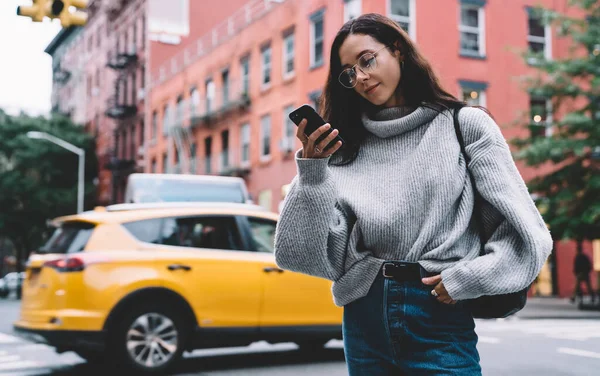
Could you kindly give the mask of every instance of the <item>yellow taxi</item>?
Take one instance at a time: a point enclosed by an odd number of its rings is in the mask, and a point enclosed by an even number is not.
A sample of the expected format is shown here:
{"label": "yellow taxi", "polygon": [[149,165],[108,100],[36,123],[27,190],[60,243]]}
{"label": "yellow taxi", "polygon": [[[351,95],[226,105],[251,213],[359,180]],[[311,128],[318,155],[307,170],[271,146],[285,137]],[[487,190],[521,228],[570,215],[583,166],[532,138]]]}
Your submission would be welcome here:
{"label": "yellow taxi", "polygon": [[30,256],[26,270],[20,316],[14,327],[17,333],[55,347],[58,352],[73,351],[89,361],[115,362],[146,373],[162,373],[180,358],[183,351],[210,347],[243,346],[259,340],[271,342],[295,342],[302,348],[315,348],[334,338],[341,338],[342,310],[332,302],[330,281],[279,269],[274,261],[273,248],[277,215],[251,204],[190,203],[185,206],[178,204],[121,204],[56,219],[57,229],[44,246]]}

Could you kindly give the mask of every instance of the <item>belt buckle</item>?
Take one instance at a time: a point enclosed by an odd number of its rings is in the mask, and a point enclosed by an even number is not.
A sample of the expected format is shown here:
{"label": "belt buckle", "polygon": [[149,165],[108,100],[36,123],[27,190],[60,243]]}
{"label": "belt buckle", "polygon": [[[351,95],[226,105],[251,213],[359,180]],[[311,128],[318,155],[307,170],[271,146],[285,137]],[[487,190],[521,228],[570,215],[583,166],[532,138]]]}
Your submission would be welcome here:
{"label": "belt buckle", "polygon": [[388,275],[387,272],[386,267],[389,266],[396,266],[395,264],[387,262],[389,263],[383,263],[383,276],[387,278],[393,278],[393,275]]}

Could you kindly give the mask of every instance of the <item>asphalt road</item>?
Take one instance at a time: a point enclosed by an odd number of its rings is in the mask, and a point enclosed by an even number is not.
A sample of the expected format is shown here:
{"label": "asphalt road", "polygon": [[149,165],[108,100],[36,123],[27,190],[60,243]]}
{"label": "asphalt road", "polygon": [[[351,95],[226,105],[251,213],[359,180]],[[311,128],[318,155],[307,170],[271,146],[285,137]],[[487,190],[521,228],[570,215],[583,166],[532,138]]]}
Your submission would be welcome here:
{"label": "asphalt road", "polygon": [[[518,319],[483,321],[477,321],[477,332],[479,336],[479,348],[484,375],[499,376],[509,375],[546,376],[572,375],[585,376],[600,375],[600,319]],[[323,351],[310,354],[299,352],[294,344],[269,345],[263,342],[258,342],[248,347],[223,349],[198,350],[187,354],[173,375],[234,376],[274,376],[317,375],[338,376],[347,375],[344,359],[342,342],[332,340]],[[73,353],[56,354],[49,346],[30,343],[14,336],[12,332],[12,323],[18,315],[18,300],[0,300],[0,375],[104,375],[107,371],[94,369]]]}

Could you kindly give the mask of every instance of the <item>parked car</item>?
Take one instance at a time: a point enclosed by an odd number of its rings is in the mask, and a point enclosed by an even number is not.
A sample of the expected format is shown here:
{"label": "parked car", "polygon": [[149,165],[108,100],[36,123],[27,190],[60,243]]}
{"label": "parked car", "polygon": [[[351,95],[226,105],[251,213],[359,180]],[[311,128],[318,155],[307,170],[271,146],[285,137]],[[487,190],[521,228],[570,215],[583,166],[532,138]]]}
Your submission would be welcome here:
{"label": "parked car", "polygon": [[8,297],[13,292],[18,299],[21,295],[21,289],[26,275],[24,271],[19,273],[15,272],[11,272],[6,274],[0,281],[0,297],[4,298]]}
{"label": "parked car", "polygon": [[4,281],[4,278],[0,278],[0,298],[4,298],[8,297],[9,294],[5,279]]}
{"label": "parked car", "polygon": [[245,181],[241,178],[237,177],[204,175],[139,173],[129,174],[125,194],[125,203],[177,202],[215,202],[252,203]]}
{"label": "parked car", "polygon": [[180,358],[182,351],[210,347],[241,346],[260,340],[271,342],[296,342],[302,347],[312,348],[321,346],[333,338],[341,338],[342,309],[333,304],[330,281],[279,269],[274,261],[273,248],[277,215],[257,206],[245,204],[198,203],[182,205],[156,204],[124,204],[57,219],[55,223],[58,227],[45,246],[30,256],[27,266],[20,317],[14,326],[18,333],[55,347],[57,352],[73,351],[92,362],[106,359],[143,372],[161,374]]}

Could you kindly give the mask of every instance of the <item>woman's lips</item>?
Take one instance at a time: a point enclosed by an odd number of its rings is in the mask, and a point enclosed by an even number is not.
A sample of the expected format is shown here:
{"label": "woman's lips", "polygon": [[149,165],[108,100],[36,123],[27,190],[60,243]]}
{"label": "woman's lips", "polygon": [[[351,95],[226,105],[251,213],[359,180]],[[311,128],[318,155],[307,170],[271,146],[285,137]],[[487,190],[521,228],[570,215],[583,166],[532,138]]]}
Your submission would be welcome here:
{"label": "woman's lips", "polygon": [[366,89],[365,92],[366,94],[370,94],[381,84],[377,83],[379,84],[376,84]]}

